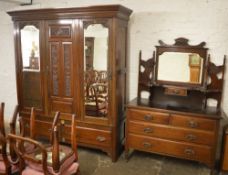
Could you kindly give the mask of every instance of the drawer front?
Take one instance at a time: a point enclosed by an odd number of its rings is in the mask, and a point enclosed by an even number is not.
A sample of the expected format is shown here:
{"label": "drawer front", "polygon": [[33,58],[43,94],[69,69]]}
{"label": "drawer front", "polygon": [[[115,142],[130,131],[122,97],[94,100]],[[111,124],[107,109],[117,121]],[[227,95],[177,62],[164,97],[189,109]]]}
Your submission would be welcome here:
{"label": "drawer front", "polygon": [[208,119],[198,118],[189,116],[175,115],[171,115],[170,124],[176,126],[184,127],[189,128],[200,129],[204,130],[213,131],[216,129],[216,121]]}
{"label": "drawer front", "polygon": [[227,133],[224,137],[224,149],[223,147],[224,151],[223,149],[223,155],[222,168],[224,171],[228,171],[228,135]]}
{"label": "drawer front", "polygon": [[111,144],[111,132],[109,131],[94,129],[81,127],[77,127],[77,138],[79,143],[91,144],[101,146],[110,146]]}
{"label": "drawer front", "polygon": [[143,122],[138,122],[130,121],[128,126],[130,134],[131,133],[140,134],[145,136],[160,137],[158,138],[170,139],[174,140],[181,141],[196,143],[208,145],[214,145],[215,135],[213,132],[197,130],[193,129],[189,129],[177,128],[172,126],[155,124],[150,124]]}
{"label": "drawer front", "polygon": [[144,151],[150,152],[154,152],[169,155],[176,157],[184,158],[192,160],[196,160],[205,163],[210,164],[212,161],[212,154],[211,147],[207,146],[203,146],[194,144],[190,144],[179,142],[170,141],[162,139],[160,139],[149,137],[143,137],[138,135],[130,134],[129,133],[128,141],[129,147]]}
{"label": "drawer front", "polygon": [[143,110],[132,109],[128,109],[127,112],[127,117],[132,120],[138,120],[148,122],[154,123],[167,124],[169,123],[169,114],[164,113],[154,112]]}

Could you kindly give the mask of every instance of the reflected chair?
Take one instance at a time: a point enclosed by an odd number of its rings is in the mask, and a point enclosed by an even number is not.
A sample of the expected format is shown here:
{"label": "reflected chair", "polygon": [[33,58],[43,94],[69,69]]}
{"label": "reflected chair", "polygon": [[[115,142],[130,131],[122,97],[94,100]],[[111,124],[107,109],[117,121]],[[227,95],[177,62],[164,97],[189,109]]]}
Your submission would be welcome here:
{"label": "reflected chair", "polygon": [[[0,174],[9,175],[17,172],[18,170],[18,160],[15,153],[13,151],[12,147],[9,148],[9,151],[7,151],[7,142],[5,130],[4,121],[4,103],[1,103],[0,106]],[[14,112],[13,117],[10,123],[10,131],[11,133],[15,133],[16,127],[16,121],[18,110],[18,106],[16,106]]]}
{"label": "reflected chair", "polygon": [[98,74],[98,82],[101,83],[106,84],[108,82],[107,71],[99,71]]}
{"label": "reflected chair", "polygon": [[[53,126],[51,133],[51,146],[47,147],[41,143],[31,138],[26,137],[18,136],[14,134],[9,134],[8,137],[9,141],[13,144],[13,147],[19,158],[20,166],[20,174],[25,175],[29,175],[33,174],[38,175],[53,175],[60,174],[62,175],[79,174],[79,165],[77,161],[78,159],[77,152],[76,135],[75,126],[76,122],[75,119],[75,115],[72,115],[71,134],[71,147],[59,144],[59,140],[58,127],[57,125]],[[34,151],[27,151],[26,145],[34,145]],[[58,116],[56,115],[53,123],[55,123]]]}
{"label": "reflected chair", "polygon": [[89,87],[88,91],[85,91],[85,107],[86,113],[87,115],[96,116],[105,116],[107,113],[107,96],[103,96],[100,92],[99,94],[99,88],[102,88],[101,85],[96,85],[96,84]]}

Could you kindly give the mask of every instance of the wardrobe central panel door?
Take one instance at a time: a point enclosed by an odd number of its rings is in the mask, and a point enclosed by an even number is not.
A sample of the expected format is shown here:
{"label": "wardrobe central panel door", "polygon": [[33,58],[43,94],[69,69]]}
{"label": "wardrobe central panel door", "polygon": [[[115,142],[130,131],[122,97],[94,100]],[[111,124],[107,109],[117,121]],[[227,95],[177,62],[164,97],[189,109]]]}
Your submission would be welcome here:
{"label": "wardrobe central panel door", "polygon": [[73,22],[72,20],[63,20],[59,21],[49,21],[48,26],[48,43],[49,65],[49,92],[50,106],[51,112],[60,111],[63,115],[72,114],[74,110],[73,95],[74,97],[73,88],[73,84],[74,82],[73,75]]}

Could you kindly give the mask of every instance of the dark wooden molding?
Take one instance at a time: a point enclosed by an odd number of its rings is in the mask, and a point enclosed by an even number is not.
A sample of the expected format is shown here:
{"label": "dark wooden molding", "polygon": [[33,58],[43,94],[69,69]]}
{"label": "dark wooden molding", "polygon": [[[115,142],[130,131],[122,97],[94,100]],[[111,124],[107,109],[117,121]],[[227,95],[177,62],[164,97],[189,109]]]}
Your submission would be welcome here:
{"label": "dark wooden molding", "polygon": [[34,19],[32,20],[45,19],[54,19],[58,18],[59,19],[80,17],[83,18],[88,18],[96,16],[97,17],[116,17],[125,20],[129,20],[129,17],[132,12],[132,10],[120,5],[102,5],[98,6],[79,7],[73,8],[59,8],[55,9],[53,8],[45,9],[41,9],[25,10],[11,11],[7,12],[12,18],[13,21],[21,20]]}
{"label": "dark wooden molding", "polygon": [[40,25],[40,23],[35,21],[28,21],[24,22],[20,22],[19,27],[21,31],[25,26],[33,26],[37,28],[39,31]]}
{"label": "dark wooden molding", "polygon": [[172,45],[167,44],[165,43],[161,40],[158,41],[160,45],[161,46],[172,47],[176,46],[187,47],[202,48],[204,48],[204,47],[206,44],[206,42],[201,42],[200,44],[196,45],[189,45],[189,39],[181,37],[176,39],[175,38],[175,43]]}
{"label": "dark wooden molding", "polygon": [[89,25],[99,24],[103,26],[104,27],[109,28],[109,21],[106,19],[94,19],[92,20],[85,20],[83,21],[83,25],[84,29],[87,29]]}
{"label": "dark wooden molding", "polygon": [[[155,52],[153,52],[153,54],[152,58],[149,59],[145,61],[146,60],[142,60],[142,53],[140,50],[139,57],[139,66],[138,83],[138,97],[141,98],[141,92],[146,91],[146,92],[150,92],[150,88],[153,84],[154,73],[155,59]],[[140,69],[144,69],[143,71]]]}
{"label": "dark wooden molding", "polygon": [[[221,104],[222,95],[224,80],[225,69],[226,63],[226,56],[224,56],[223,63],[223,65],[216,66],[215,64],[210,61],[210,57],[209,56],[209,60],[207,68],[207,72],[206,95],[206,100],[205,107],[207,104],[207,100],[209,99],[213,99],[217,101],[217,110],[220,110]],[[219,73],[221,77],[217,77],[219,76]]]}

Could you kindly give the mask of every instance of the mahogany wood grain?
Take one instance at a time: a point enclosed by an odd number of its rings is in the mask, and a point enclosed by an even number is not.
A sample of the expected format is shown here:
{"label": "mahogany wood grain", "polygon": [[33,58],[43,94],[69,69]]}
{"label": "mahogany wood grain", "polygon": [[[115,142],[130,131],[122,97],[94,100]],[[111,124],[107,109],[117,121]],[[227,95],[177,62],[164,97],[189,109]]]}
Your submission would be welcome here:
{"label": "mahogany wood grain", "polygon": [[[148,106],[141,106],[136,104],[137,98],[127,107],[127,119],[125,131],[126,132],[125,149],[125,154],[128,159],[129,149],[136,149],[144,151],[173,156],[174,157],[188,159],[198,161],[203,163],[207,165],[213,169],[215,164],[215,153],[217,146],[218,133],[219,123],[220,117],[210,116],[210,112],[204,113],[198,113],[169,110],[160,108],[151,108]],[[144,116],[149,113],[153,114],[155,120],[145,120]],[[138,117],[131,117],[136,116]]]}
{"label": "mahogany wood grain", "polygon": [[170,126],[157,124],[151,124],[143,122],[131,121],[129,123],[129,132],[132,133],[148,136],[156,137],[161,138],[174,140],[179,141],[183,141],[187,142],[196,143],[207,145],[213,145],[215,141],[215,136],[214,132],[206,131],[201,131],[193,129],[188,129]]}
{"label": "mahogany wood grain", "polygon": [[[26,94],[25,87],[23,83],[23,73],[20,29],[27,25],[32,25],[39,29],[40,37],[40,70],[37,81],[31,85],[35,86],[33,94],[40,99],[39,107],[36,120],[37,126],[41,129],[37,130],[37,135],[46,137],[49,134],[48,129],[51,125],[54,114],[57,110],[61,112],[60,118],[66,122],[63,128],[69,131],[70,126],[68,123],[71,119],[71,114],[76,114],[77,126],[83,128],[81,136],[78,143],[87,147],[95,147],[99,149],[104,150],[109,154],[113,161],[116,161],[121,151],[124,138],[124,130],[126,97],[127,93],[126,89],[127,57],[127,43],[128,21],[132,10],[120,5],[106,5],[102,6],[93,6],[78,8],[41,9],[14,11],[8,12],[14,23],[14,31],[16,68],[17,78],[17,93],[19,105],[19,111],[26,125],[25,130],[26,134],[29,133],[28,115],[32,106],[31,102],[37,99],[30,98],[28,103],[24,103],[23,99]],[[85,115],[84,94],[84,29],[86,25],[100,23],[105,24],[109,31],[108,40],[108,74],[107,79],[108,89],[108,106],[107,117],[93,117]],[[104,136],[108,140],[102,142],[91,139],[86,132],[91,133],[95,132],[95,137]],[[63,132],[64,139],[60,140],[69,142],[70,138],[69,133]],[[30,86],[26,84],[27,90]],[[30,74],[27,78],[31,78]]]}
{"label": "mahogany wood grain", "polygon": [[216,121],[214,121],[210,119],[194,118],[193,118],[190,116],[178,115],[172,114],[171,116],[170,123],[171,125],[176,126],[188,128],[192,128],[204,130],[213,131],[216,129]]}
{"label": "mahogany wood grain", "polygon": [[211,167],[212,159],[212,148],[208,146],[200,145],[184,142],[176,142],[172,140],[167,140],[154,137],[150,137],[132,134],[129,134],[129,143],[131,146],[133,148],[141,150],[155,153],[159,153],[176,157],[178,157],[192,160],[196,160],[198,161],[206,164]]}
{"label": "mahogany wood grain", "polygon": [[[131,148],[144,151],[168,155],[180,158],[188,159],[202,162],[209,166],[214,171],[218,138],[219,136],[220,120],[223,116],[223,112],[221,106],[222,89],[224,77],[225,65],[225,57],[223,65],[217,66],[211,62],[207,54],[207,48],[205,48],[206,43],[202,42],[197,45],[190,45],[188,39],[182,37],[176,39],[174,44],[169,45],[160,40],[158,46],[156,46],[156,56],[154,51],[152,58],[143,59],[141,50],[139,55],[138,90],[138,97],[129,102],[127,106],[127,119],[125,131],[126,135],[125,144],[125,154],[127,159]],[[202,59],[200,71],[202,75],[199,82],[195,82],[200,77],[197,77],[198,72],[193,73],[195,77],[190,82],[172,81],[158,79],[159,65],[159,60],[161,55],[168,52],[183,53],[191,53],[198,54]],[[217,106],[211,107],[207,104],[208,99],[213,99],[217,101]],[[147,92],[149,95],[145,98],[142,97],[142,92]],[[171,69],[168,65],[166,69]],[[188,64],[191,66],[194,64]]]}
{"label": "mahogany wood grain", "polygon": [[78,142],[87,143],[87,144],[89,143],[95,145],[99,145],[107,147],[111,145],[111,132],[109,131],[104,131],[96,129],[92,129],[88,128],[77,127],[77,134]]}
{"label": "mahogany wood grain", "polygon": [[224,128],[223,143],[222,157],[221,166],[221,171],[226,172],[228,172],[228,125]]}
{"label": "mahogany wood grain", "polygon": [[165,113],[154,112],[145,110],[129,109],[128,111],[127,109],[127,114],[130,120],[137,120],[151,123],[168,124],[169,122],[169,114]]}

